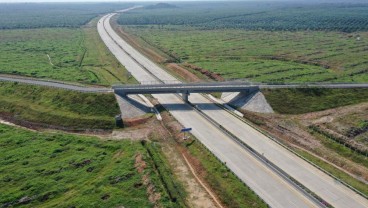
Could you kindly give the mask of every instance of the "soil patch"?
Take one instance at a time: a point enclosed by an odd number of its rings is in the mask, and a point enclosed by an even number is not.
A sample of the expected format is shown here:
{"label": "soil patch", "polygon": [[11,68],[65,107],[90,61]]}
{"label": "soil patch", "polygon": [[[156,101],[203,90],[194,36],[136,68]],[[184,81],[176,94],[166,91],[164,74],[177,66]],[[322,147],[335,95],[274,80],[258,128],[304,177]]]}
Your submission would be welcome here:
{"label": "soil patch", "polygon": [[[245,118],[258,126],[265,131],[280,139],[280,141],[290,146],[294,146],[312,153],[318,157],[334,166],[338,166],[342,170],[353,177],[361,181],[366,182],[368,181],[368,169],[365,167],[352,161],[338,155],[338,153],[324,146],[316,136],[311,131],[308,126],[313,117],[317,120],[321,118],[315,115],[317,114],[322,116],[327,114],[320,112],[294,116],[275,114],[266,114],[258,113],[242,110],[241,112],[244,114]],[[327,111],[334,111],[332,108]]]}
{"label": "soil patch", "polygon": [[218,81],[225,81],[225,80],[220,74],[216,73],[210,71],[197,66],[192,64],[186,63],[182,64],[186,67],[187,67],[199,72],[204,75],[213,80]]}
{"label": "soil patch", "polygon": [[145,115],[140,117],[132,118],[127,118],[123,119],[124,128],[125,127],[131,127],[138,126],[138,125],[146,123],[153,115],[154,114],[147,114]]}
{"label": "soil patch", "polygon": [[199,82],[202,80],[195,75],[183,67],[179,66],[179,65],[174,63],[170,63],[165,66],[176,74],[178,75],[188,82]]}
{"label": "soil patch", "polygon": [[68,127],[62,126],[52,125],[44,123],[40,123],[23,120],[17,118],[11,114],[2,112],[1,114],[0,112],[0,118],[4,124],[9,124],[9,123],[13,125],[22,127],[31,130],[41,131],[50,130],[59,130],[71,133],[81,133],[85,134],[102,135],[110,134],[113,131],[109,129],[76,129],[72,127]]}

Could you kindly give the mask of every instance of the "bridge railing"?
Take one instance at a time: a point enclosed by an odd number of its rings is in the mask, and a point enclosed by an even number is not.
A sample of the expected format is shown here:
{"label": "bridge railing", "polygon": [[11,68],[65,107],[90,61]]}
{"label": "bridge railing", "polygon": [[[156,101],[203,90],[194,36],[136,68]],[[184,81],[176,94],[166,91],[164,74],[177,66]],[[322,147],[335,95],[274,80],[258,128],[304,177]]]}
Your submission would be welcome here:
{"label": "bridge railing", "polygon": [[201,82],[185,83],[174,81],[170,82],[170,81],[164,83],[160,82],[152,81],[154,82],[147,82],[139,84],[132,84],[128,85],[118,84],[113,85],[112,89],[113,87],[114,89],[119,88],[131,88],[138,87],[142,88],[157,87],[161,87],[159,86],[166,87],[185,86],[204,86],[202,87],[211,86],[216,86],[220,85],[224,86],[239,85],[246,85],[251,86],[256,85],[255,83],[247,82],[221,82]]}
{"label": "bridge railing", "polygon": [[368,83],[341,83],[343,82],[335,83],[318,83],[314,82],[302,83],[289,83],[285,84],[281,83],[273,83],[247,82],[239,80],[219,82],[199,82],[185,83],[175,80],[165,80],[164,82],[154,81],[143,82],[139,84],[132,84],[128,85],[118,84],[113,85],[112,89],[125,88],[148,88],[152,87],[155,88],[160,87],[164,88],[171,87],[186,87],[194,86],[192,87],[225,86],[249,86],[249,87],[253,86],[257,86],[261,88],[281,88],[285,87],[296,88],[314,88],[312,87],[327,88],[333,87],[342,88],[355,88],[353,87],[362,88],[368,88]]}

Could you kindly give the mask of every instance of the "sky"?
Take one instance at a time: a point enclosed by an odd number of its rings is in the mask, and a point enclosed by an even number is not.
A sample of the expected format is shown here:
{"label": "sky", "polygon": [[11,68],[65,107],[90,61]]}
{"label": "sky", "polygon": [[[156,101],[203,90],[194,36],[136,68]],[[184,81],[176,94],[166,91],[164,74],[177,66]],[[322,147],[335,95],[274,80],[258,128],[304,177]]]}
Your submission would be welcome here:
{"label": "sky", "polygon": [[[0,0],[0,3],[9,3],[28,2],[130,2],[143,1],[147,2],[148,1],[165,2],[182,1],[199,1],[197,0]],[[256,1],[258,0],[234,0],[236,1]],[[222,1],[220,0],[200,0],[203,1]],[[279,0],[267,0],[270,1],[281,1]],[[300,0],[295,0],[298,1]],[[221,0],[223,1],[225,0]]]}
{"label": "sky", "polygon": [[[28,2],[131,2],[142,1],[146,2],[151,1],[161,2],[186,1],[197,1],[195,0],[0,0],[0,3],[9,3]],[[203,0],[206,1],[217,1],[215,0]],[[220,0],[216,0],[218,1]],[[239,0],[241,1],[243,0]],[[248,0],[244,0],[246,1]]]}
{"label": "sky", "polygon": [[[183,1],[199,1],[197,0],[0,0],[0,3],[10,3],[29,2],[130,2],[145,1],[145,2],[149,1],[164,2]],[[260,1],[309,1],[307,0],[257,0]],[[323,2],[335,2],[333,1],[343,2],[344,0],[319,0],[320,1]],[[258,1],[256,0],[231,0],[234,1]],[[225,1],[223,0],[199,0],[202,1]],[[358,0],[345,0],[345,1],[345,2],[354,1],[360,1]],[[319,2],[316,0],[309,0],[312,1]],[[363,2],[364,2],[364,0],[360,0]]]}

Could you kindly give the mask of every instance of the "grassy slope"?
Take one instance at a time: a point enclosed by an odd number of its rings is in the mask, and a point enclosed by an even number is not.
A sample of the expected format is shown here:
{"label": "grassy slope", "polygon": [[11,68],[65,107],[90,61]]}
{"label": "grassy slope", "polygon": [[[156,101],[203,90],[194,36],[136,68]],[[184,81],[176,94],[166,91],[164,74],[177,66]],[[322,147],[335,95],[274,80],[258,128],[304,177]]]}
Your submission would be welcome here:
{"label": "grassy slope", "polygon": [[[15,74],[43,78],[92,84],[97,84],[108,85],[119,82],[124,83],[129,83],[134,82],[133,78],[129,79],[125,69],[108,50],[100,38],[96,28],[97,18],[84,27],[79,29],[68,29],[64,28],[46,29],[10,30],[0,30],[0,45],[1,49],[0,54],[0,73]],[[51,57],[51,65],[47,55]]]}
{"label": "grassy slope", "polygon": [[[110,142],[102,142],[95,138],[57,134],[36,133],[11,127],[0,125],[0,159],[0,205],[12,202],[16,202],[23,197],[27,196],[33,198],[32,202],[22,207],[115,207],[119,206],[130,207],[152,207],[148,199],[145,185],[142,185],[142,176],[147,173],[156,186],[156,191],[161,193],[161,201],[166,208],[171,206],[167,201],[167,196],[164,191],[147,153],[143,146],[139,143],[128,141]],[[147,164],[144,172],[139,175],[134,166],[136,153],[142,153]],[[108,195],[106,201],[100,198]]]}
{"label": "grassy slope", "polygon": [[161,50],[180,57],[182,61],[189,62],[218,73],[227,79],[238,78],[246,78],[254,81],[269,82],[311,82],[315,81],[354,82],[367,82],[368,78],[366,58],[368,58],[366,51],[368,44],[368,33],[364,32],[359,33],[361,37],[360,41],[356,40],[355,34],[350,34],[337,32],[303,31],[299,32],[263,31],[248,31],[233,29],[204,30],[192,27],[180,26],[133,26],[125,26],[125,30],[130,33],[142,38]]}
{"label": "grassy slope", "polygon": [[104,94],[82,93],[51,88],[12,83],[0,82],[0,112],[4,113],[8,113],[20,120],[24,120],[39,123],[68,127],[75,129],[87,128],[110,129],[114,127],[114,116],[120,112],[113,94]]}
{"label": "grassy slope", "polygon": [[82,65],[81,65],[83,70],[91,71],[96,75],[97,83],[105,84],[126,83],[136,83],[135,79],[128,75],[127,71],[111,53],[101,39],[96,28],[97,22],[100,18],[96,18],[83,28],[83,31],[85,38],[84,44],[86,48],[86,53]]}
{"label": "grassy slope", "polygon": [[294,150],[295,151],[307,159],[336,177],[348,184],[359,191],[365,194],[366,195],[368,195],[368,186],[364,183],[352,177],[343,171],[320,159],[306,152],[299,149],[293,148]]}
{"label": "grassy slope", "polygon": [[288,114],[300,114],[310,112],[319,111],[332,108],[364,102],[368,102],[368,89],[275,89],[265,90],[261,90],[265,96],[267,100],[275,111],[279,113]]}

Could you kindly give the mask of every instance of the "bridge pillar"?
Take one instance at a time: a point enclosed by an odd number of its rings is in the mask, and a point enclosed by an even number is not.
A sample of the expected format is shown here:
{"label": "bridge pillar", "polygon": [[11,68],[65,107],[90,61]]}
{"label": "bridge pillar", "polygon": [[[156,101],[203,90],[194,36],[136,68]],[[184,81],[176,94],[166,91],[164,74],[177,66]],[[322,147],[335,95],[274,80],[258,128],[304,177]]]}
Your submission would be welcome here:
{"label": "bridge pillar", "polygon": [[189,102],[189,98],[188,100],[190,93],[187,91],[182,93],[182,98],[184,101],[184,102],[188,103]]}

